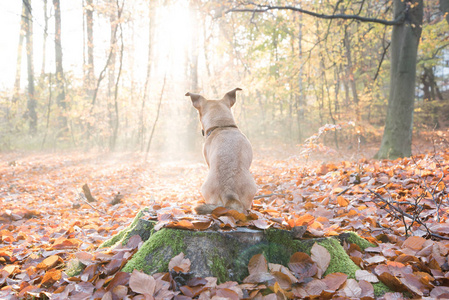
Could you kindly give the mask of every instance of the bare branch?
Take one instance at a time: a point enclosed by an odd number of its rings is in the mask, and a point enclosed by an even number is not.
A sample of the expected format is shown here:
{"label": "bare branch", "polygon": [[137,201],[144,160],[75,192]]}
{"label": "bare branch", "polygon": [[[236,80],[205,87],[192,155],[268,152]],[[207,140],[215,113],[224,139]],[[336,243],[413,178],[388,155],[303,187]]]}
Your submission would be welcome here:
{"label": "bare branch", "polygon": [[266,12],[272,10],[289,10],[298,12],[313,16],[318,18],[325,19],[336,19],[357,20],[362,22],[366,22],[377,23],[389,26],[398,25],[403,24],[405,20],[405,11],[400,14],[396,19],[392,20],[387,20],[374,18],[364,17],[359,15],[341,14],[334,14],[330,15],[322,14],[302,9],[297,7],[291,6],[272,6],[249,3],[249,4],[254,6],[254,8],[233,8],[226,11],[226,13],[235,12],[242,12],[261,13]]}

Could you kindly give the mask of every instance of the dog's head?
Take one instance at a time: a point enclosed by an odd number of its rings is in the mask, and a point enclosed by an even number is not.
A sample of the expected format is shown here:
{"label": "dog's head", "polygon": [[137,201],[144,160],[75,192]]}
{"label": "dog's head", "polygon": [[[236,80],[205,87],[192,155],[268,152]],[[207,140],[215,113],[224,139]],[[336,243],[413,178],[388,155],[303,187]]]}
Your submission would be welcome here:
{"label": "dog's head", "polygon": [[185,96],[190,96],[193,106],[198,110],[201,123],[204,131],[208,129],[215,126],[221,126],[236,125],[231,111],[231,107],[235,104],[236,100],[236,91],[242,90],[239,88],[235,88],[225,94],[223,98],[219,100],[208,100],[204,97],[198,94],[187,92]]}

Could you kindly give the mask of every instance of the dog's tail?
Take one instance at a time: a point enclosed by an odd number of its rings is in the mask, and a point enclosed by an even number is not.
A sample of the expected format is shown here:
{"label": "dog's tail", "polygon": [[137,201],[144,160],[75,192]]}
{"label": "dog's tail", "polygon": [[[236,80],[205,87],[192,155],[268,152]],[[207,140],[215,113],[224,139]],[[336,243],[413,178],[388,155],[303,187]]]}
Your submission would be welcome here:
{"label": "dog's tail", "polygon": [[216,205],[208,204],[202,204],[197,206],[194,209],[197,214],[202,215],[209,214],[215,209],[220,206]]}

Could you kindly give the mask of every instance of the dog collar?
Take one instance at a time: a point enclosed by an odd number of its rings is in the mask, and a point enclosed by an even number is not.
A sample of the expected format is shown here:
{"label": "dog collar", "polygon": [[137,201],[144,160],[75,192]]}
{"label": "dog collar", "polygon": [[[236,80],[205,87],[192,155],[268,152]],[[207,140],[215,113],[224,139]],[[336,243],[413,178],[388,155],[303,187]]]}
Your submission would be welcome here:
{"label": "dog collar", "polygon": [[[224,126],[214,126],[210,128],[206,131],[206,137],[209,137],[210,135],[215,129],[220,128],[226,128],[228,127],[239,128],[235,125],[226,125]],[[205,136],[205,133],[203,129],[202,131],[202,135]]]}

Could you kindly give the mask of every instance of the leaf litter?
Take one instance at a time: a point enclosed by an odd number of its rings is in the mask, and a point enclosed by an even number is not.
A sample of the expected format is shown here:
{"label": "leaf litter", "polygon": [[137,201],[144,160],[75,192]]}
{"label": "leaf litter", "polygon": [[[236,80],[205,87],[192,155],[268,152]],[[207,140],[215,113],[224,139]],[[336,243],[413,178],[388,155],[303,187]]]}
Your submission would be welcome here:
{"label": "leaf litter", "polygon": [[[384,294],[385,299],[401,299],[404,291],[415,297],[449,298],[449,224],[448,219],[449,169],[449,150],[390,161],[362,159],[355,161],[319,162],[304,162],[299,156],[277,161],[267,156],[255,161],[251,169],[261,190],[248,215],[220,207],[208,216],[194,216],[193,209],[200,201],[199,191],[207,170],[202,163],[168,164],[158,163],[142,164],[140,156],[131,159],[129,155],[63,154],[0,154],[0,206],[0,299],[192,299],[241,299],[245,298],[272,299],[348,297],[374,299],[373,283],[381,281],[395,292]],[[242,283],[228,282],[217,284],[217,278],[198,278],[182,281],[183,275],[189,273],[190,261],[182,253],[170,260],[170,272],[148,275],[135,270],[132,274],[119,271],[142,244],[140,237],[132,237],[127,245],[109,249],[97,249],[101,243],[126,227],[142,206],[151,208],[148,218],[158,222],[156,229],[167,227],[191,230],[233,230],[237,227],[248,227],[262,230],[273,228],[292,230],[302,229],[300,235],[306,238],[338,235],[345,231],[353,231],[378,246],[362,249],[353,243],[344,245],[349,256],[361,268],[352,279],[341,273],[325,274],[331,257],[325,248],[317,244],[313,246],[311,256],[300,252],[293,254],[287,267],[269,263],[261,253],[256,255],[248,262],[249,275]],[[78,275],[73,276],[64,272],[75,257],[85,266]],[[81,196],[87,185],[94,201],[90,202]],[[122,200],[112,204],[119,194]]]}

